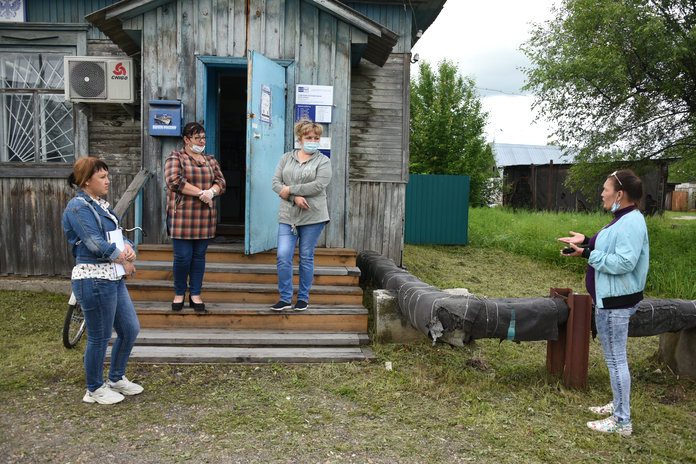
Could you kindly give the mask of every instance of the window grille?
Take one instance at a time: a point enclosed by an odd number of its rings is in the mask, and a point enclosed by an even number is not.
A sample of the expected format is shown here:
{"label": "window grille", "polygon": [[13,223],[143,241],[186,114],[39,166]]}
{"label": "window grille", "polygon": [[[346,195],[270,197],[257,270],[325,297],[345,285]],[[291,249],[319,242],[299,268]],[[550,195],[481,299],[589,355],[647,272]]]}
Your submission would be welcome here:
{"label": "window grille", "polygon": [[75,160],[73,111],[73,104],[64,100],[63,58],[66,53],[41,51],[35,52],[0,51],[0,161],[23,162],[59,162],[70,163]]}

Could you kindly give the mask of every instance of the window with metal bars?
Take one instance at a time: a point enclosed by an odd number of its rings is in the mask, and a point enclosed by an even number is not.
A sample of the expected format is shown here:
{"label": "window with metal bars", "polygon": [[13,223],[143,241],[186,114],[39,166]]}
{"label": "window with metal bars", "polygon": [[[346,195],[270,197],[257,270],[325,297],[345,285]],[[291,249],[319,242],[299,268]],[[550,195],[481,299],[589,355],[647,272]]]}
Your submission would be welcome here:
{"label": "window with metal bars", "polygon": [[73,105],[64,99],[64,73],[63,56],[72,53],[61,50],[29,51],[10,49],[0,49],[0,161],[21,162],[49,162],[72,163],[75,159]]}

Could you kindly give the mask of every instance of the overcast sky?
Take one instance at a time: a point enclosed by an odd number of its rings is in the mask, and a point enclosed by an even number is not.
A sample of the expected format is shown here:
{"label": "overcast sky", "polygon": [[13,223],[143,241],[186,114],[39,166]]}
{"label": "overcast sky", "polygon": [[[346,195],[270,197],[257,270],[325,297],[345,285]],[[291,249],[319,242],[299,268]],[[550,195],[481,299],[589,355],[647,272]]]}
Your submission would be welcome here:
{"label": "overcast sky", "polygon": [[[522,93],[521,88],[525,81],[525,76],[519,68],[530,64],[519,48],[528,38],[532,23],[539,23],[551,18],[552,0],[489,0],[483,1],[447,0],[439,16],[418,41],[412,52],[418,53],[420,60],[427,60],[434,68],[443,57],[457,64],[461,73],[474,79],[481,95],[485,110],[489,112],[487,131],[487,140],[497,142],[545,145],[551,132],[549,124],[543,121],[535,123],[531,107],[533,96]],[[414,76],[418,69],[412,69]]]}

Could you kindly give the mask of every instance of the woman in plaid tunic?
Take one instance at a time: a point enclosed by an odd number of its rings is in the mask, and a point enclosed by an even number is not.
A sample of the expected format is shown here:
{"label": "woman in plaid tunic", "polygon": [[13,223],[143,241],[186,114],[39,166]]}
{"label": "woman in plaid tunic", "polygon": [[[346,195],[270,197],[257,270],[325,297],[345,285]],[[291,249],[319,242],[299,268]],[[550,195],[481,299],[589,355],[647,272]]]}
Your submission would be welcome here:
{"label": "woman in plaid tunic", "polygon": [[217,211],[214,198],[224,192],[226,184],[219,165],[214,156],[203,152],[206,141],[203,125],[194,122],[186,125],[183,130],[183,149],[171,152],[165,163],[165,177],[168,188],[167,215],[168,233],[172,240],[174,255],[173,270],[175,295],[172,304],[172,310],[177,311],[183,308],[185,294],[188,286],[190,306],[197,311],[205,311],[205,306],[201,299],[201,290],[205,266],[205,256],[210,238],[214,238],[217,221]]}

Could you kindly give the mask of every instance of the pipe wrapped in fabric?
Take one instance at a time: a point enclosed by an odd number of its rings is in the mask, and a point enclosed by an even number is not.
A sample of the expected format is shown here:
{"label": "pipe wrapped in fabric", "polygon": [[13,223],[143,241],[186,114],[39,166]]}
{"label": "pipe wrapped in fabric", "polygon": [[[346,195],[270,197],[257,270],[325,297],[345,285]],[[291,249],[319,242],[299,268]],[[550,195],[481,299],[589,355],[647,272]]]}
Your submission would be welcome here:
{"label": "pipe wrapped in fabric", "polygon": [[[569,309],[564,298],[506,298],[488,299],[472,295],[464,296],[451,295],[425,283],[406,271],[397,267],[393,261],[372,250],[358,253],[357,264],[361,271],[361,279],[373,282],[377,287],[397,292],[400,310],[413,326],[434,340],[458,330],[463,331],[463,343],[482,338],[494,338],[518,341],[557,340],[559,326],[567,321]],[[630,320],[629,337],[648,336],[696,328],[696,301],[673,299],[643,300]]]}
{"label": "pipe wrapped in fabric", "polygon": [[641,302],[635,314],[631,317],[629,325],[629,336],[633,337],[657,335],[668,332],[677,332],[689,329],[696,328],[696,300],[669,299],[646,299]]}
{"label": "pipe wrapped in fabric", "polygon": [[471,295],[463,296],[451,295],[423,282],[406,271],[397,267],[392,260],[371,251],[362,251],[357,258],[357,264],[361,271],[361,278],[372,282],[380,288],[396,291],[401,312],[413,326],[434,340],[457,330],[463,331],[463,342],[467,343],[475,339],[486,338],[508,339],[516,341],[553,340],[558,339],[558,326],[567,320],[569,309],[563,298],[509,298],[489,299]]}

